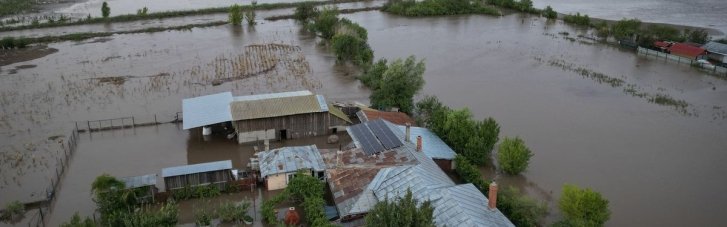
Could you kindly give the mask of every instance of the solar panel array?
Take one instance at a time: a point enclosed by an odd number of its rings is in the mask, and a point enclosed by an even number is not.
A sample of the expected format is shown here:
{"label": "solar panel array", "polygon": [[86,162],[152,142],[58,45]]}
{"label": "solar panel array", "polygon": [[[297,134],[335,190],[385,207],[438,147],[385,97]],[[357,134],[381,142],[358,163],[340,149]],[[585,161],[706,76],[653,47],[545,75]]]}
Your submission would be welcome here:
{"label": "solar panel array", "polygon": [[370,121],[366,123],[385,148],[388,150],[402,146],[404,144],[396,136],[386,124],[383,120],[377,119],[379,120]]}
{"label": "solar panel array", "polygon": [[380,152],[386,150],[382,145],[368,128],[365,124],[359,124],[357,125],[351,126],[351,130],[354,135],[362,147],[364,151],[367,155],[372,155]]}

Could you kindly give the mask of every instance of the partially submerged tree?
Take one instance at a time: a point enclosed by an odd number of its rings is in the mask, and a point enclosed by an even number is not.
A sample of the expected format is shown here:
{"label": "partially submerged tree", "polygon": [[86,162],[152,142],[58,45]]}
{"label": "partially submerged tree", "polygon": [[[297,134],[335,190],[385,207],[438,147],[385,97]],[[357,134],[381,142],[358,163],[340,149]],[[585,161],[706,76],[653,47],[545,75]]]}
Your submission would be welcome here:
{"label": "partially submerged tree", "polygon": [[398,59],[391,62],[387,69],[383,74],[379,83],[378,89],[374,90],[370,98],[373,106],[379,109],[387,109],[393,107],[398,107],[400,111],[410,114],[414,107],[413,100],[414,95],[422,88],[425,82],[423,78],[423,74],[425,70],[425,66],[423,60],[417,61],[414,56],[410,56],[406,60]]}
{"label": "partially submerged tree", "polygon": [[102,13],[102,17],[104,18],[108,18],[110,14],[110,10],[111,10],[107,3],[108,2],[103,2],[102,5],[101,9]]}
{"label": "partially submerged tree", "polygon": [[564,219],[555,224],[558,226],[589,227],[598,227],[603,226],[610,217],[610,211],[608,207],[609,202],[601,196],[601,194],[588,188],[579,188],[578,186],[570,184],[565,184],[558,205],[559,208],[564,217]]}
{"label": "partially submerged tree", "polygon": [[497,207],[501,211],[517,226],[522,227],[537,227],[547,213],[547,207],[544,202],[540,202],[521,193],[516,187],[508,186],[499,192]]}
{"label": "partially submerged tree", "polygon": [[385,200],[377,203],[371,211],[365,216],[366,226],[378,226],[382,227],[389,226],[398,226],[405,227],[409,226],[414,227],[434,227],[433,214],[434,209],[432,206],[430,201],[419,201],[413,198],[411,190],[407,189],[406,194],[402,197],[393,201]]}
{"label": "partially submerged tree", "polygon": [[296,20],[305,24],[309,22],[311,20],[317,17],[320,13],[313,2],[307,1],[303,3],[296,7],[294,15],[295,20]]}
{"label": "partially submerged tree", "polygon": [[506,137],[500,145],[498,152],[498,163],[505,173],[516,175],[520,173],[526,169],[529,163],[530,159],[533,155],[529,148],[524,144],[523,140],[516,136],[514,139]]}
{"label": "partially submerged tree", "polygon": [[338,15],[338,9],[334,7],[324,7],[322,11],[318,14],[314,21],[314,23],[310,25],[311,30],[319,34],[323,38],[327,40],[331,39],[335,33],[335,27],[339,20]]}
{"label": "partially submerged tree", "polygon": [[241,10],[242,10],[240,5],[236,4],[233,4],[229,9],[228,19],[231,24],[236,25],[241,25],[243,17]]}
{"label": "partially submerged tree", "polygon": [[542,12],[542,15],[549,19],[556,19],[558,15],[556,11],[554,11],[552,7],[548,5]]}

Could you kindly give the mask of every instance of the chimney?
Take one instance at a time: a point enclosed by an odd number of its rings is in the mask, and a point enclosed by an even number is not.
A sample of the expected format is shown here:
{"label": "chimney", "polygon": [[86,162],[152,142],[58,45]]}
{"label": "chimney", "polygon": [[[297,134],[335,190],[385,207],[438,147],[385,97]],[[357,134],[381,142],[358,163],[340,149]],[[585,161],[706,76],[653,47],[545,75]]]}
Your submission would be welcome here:
{"label": "chimney", "polygon": [[497,201],[497,192],[498,188],[497,184],[493,181],[489,186],[489,193],[488,198],[489,202],[488,203],[488,207],[490,210],[494,210],[496,209]]}
{"label": "chimney", "polygon": [[422,151],[422,138],[421,136],[417,136],[416,152],[417,151],[419,152]]}
{"label": "chimney", "polygon": [[411,125],[410,123],[406,123],[406,127],[405,140],[406,142],[410,142],[410,134],[411,136],[410,129]]}

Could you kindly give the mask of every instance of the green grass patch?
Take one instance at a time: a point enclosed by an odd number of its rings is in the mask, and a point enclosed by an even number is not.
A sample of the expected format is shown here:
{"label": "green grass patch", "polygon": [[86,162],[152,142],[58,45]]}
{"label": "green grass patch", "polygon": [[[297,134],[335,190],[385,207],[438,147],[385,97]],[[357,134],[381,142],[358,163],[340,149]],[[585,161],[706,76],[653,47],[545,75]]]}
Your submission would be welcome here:
{"label": "green grass patch", "polygon": [[413,0],[391,0],[383,6],[382,11],[405,16],[430,16],[449,15],[474,14],[501,15],[499,11],[478,1],[473,2],[466,0],[426,0],[418,2]]}

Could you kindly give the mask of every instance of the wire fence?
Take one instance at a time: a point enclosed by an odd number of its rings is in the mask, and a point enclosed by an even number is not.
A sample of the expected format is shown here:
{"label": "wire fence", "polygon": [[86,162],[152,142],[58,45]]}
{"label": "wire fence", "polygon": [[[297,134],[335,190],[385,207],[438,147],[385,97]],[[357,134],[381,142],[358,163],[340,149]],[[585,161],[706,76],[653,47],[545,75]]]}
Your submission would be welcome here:
{"label": "wire fence", "polygon": [[90,132],[110,130],[129,128],[141,126],[157,125],[159,124],[181,122],[182,120],[182,112],[176,112],[175,114],[169,115],[162,115],[156,114],[145,116],[135,116],[115,118],[97,120],[81,121],[75,122],[75,127],[79,129],[79,132]]}
{"label": "wire fence", "polygon": [[641,47],[637,47],[637,51],[639,54],[643,54],[649,57],[653,57],[659,59],[663,59],[666,61],[670,61],[675,62],[678,64],[687,64],[699,68],[717,75],[723,76],[727,76],[727,68],[719,66],[708,64],[699,63],[697,60],[670,54],[662,52]]}

